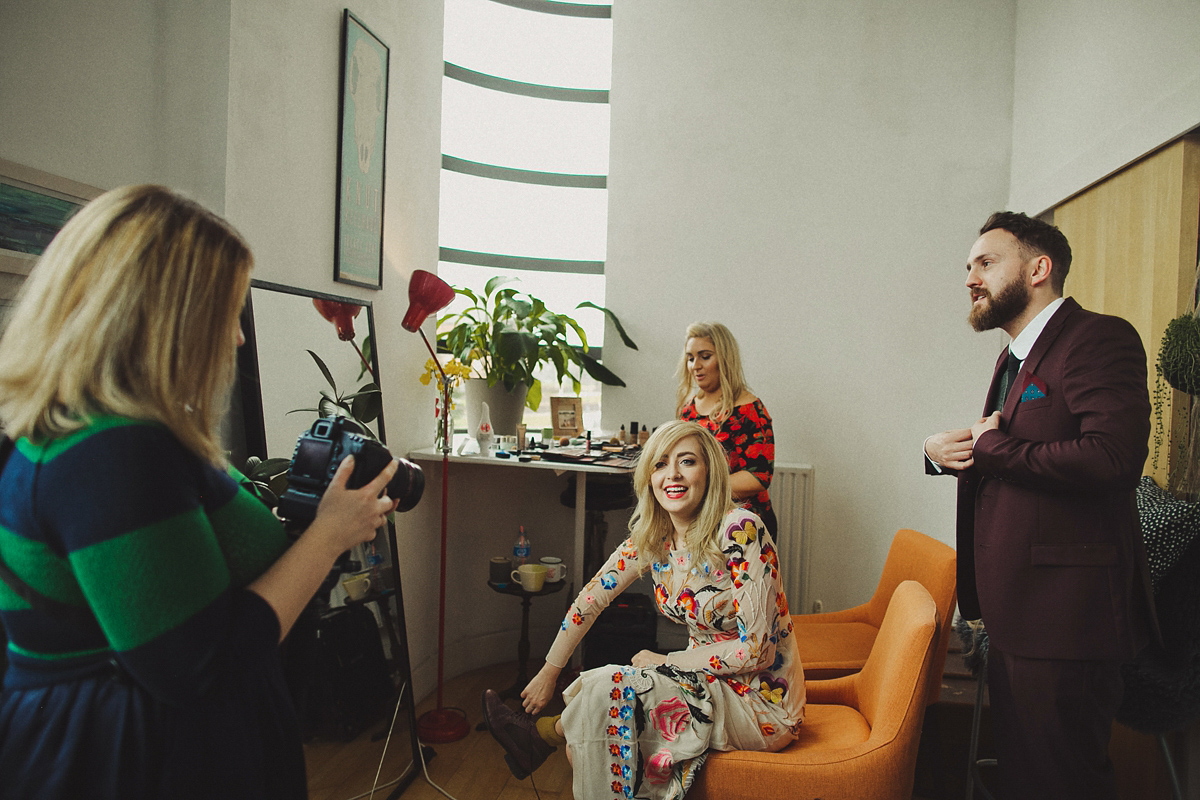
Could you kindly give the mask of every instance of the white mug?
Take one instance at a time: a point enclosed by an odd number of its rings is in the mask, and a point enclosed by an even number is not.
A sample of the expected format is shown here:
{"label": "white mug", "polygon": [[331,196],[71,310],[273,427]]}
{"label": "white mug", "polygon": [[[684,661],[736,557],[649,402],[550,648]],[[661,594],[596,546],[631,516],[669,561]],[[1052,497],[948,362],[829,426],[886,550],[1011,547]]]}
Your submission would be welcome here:
{"label": "white mug", "polygon": [[547,568],[546,581],[552,583],[558,582],[565,579],[567,572],[567,568],[561,558],[550,556],[540,558],[540,563]]}

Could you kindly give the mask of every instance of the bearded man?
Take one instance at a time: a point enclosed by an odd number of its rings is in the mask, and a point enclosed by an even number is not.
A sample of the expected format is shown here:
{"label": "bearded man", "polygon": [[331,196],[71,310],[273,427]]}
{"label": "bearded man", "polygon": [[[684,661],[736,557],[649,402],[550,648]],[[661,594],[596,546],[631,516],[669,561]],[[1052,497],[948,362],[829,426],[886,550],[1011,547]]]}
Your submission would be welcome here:
{"label": "bearded man", "polygon": [[989,635],[988,684],[998,761],[1000,798],[1117,798],[1107,741],[1123,692],[1121,665],[1135,656],[1156,628],[1134,491],[1147,456],[1150,421],[1146,357],[1139,335],[1126,320],[1087,311],[1061,293],[1071,260],[1070,244],[1056,227],[1023,214],[999,211],[986,222],[969,254],[967,284],[971,300],[969,322],[976,331],[1002,328],[1012,339],[997,361],[982,417],[970,427],[934,434],[925,442],[926,472],[957,475],[958,601],[964,619],[981,619]]}

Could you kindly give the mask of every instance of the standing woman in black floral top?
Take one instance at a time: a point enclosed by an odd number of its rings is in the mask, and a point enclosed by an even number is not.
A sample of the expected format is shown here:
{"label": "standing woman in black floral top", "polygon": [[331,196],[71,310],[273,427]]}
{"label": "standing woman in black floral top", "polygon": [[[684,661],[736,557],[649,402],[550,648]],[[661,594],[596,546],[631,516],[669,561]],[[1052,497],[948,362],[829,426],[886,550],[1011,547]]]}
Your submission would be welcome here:
{"label": "standing woman in black floral top", "polygon": [[774,537],[778,526],[768,491],[773,473],[774,442],[771,418],[762,401],[749,390],[744,377],[737,340],[723,323],[693,323],[687,330],[684,353],[680,364],[677,415],[681,419],[695,421],[712,431],[725,450],[731,475],[730,481],[734,502],[756,513]]}

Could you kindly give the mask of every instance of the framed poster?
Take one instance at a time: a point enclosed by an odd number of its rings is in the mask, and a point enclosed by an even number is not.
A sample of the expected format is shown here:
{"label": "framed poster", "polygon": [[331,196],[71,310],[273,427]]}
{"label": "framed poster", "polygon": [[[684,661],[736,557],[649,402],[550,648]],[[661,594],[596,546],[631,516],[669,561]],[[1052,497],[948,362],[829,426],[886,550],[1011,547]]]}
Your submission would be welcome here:
{"label": "framed poster", "polygon": [[382,287],[383,202],[384,198],[386,125],[389,78],[389,48],[346,8],[342,28],[337,202],[336,206],[334,279],[340,282],[378,289]]}
{"label": "framed poster", "polygon": [[16,294],[45,248],[70,217],[88,201],[100,195],[101,189],[66,179],[0,158],[0,331],[2,331]]}
{"label": "framed poster", "polygon": [[580,397],[551,397],[551,413],[554,437],[569,436],[576,436],[583,433],[582,402]]}

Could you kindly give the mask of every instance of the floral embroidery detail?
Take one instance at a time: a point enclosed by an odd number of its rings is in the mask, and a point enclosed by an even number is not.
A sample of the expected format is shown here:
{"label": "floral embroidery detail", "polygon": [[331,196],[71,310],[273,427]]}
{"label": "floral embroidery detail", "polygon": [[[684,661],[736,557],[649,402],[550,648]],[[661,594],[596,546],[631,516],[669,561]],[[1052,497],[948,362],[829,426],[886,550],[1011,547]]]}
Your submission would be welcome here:
{"label": "floral embroidery detail", "polygon": [[744,696],[753,691],[751,687],[733,678],[727,678],[726,683],[740,696]]}
{"label": "floral embroidery detail", "polygon": [[760,555],[760,560],[764,563],[770,565],[772,569],[772,575],[778,568],[778,558],[775,550],[770,544],[764,543]]}
{"label": "floral embroidery detail", "polygon": [[709,661],[709,665],[712,670],[716,671],[720,671],[723,667],[724,663],[720,657],[714,654]]}
{"label": "floral embroidery detail", "polygon": [[694,591],[690,588],[685,588],[679,595],[677,601],[677,605],[683,608],[688,612],[689,616],[695,617],[697,606]]}
{"label": "floral embroidery detail", "polygon": [[616,571],[611,570],[600,576],[600,582],[603,588],[610,590],[616,588],[618,581]]}
{"label": "floral embroidery detail", "polygon": [[625,705],[620,708],[619,715],[621,719],[627,721],[631,719],[632,713],[632,706]]}
{"label": "floral embroidery detail", "polygon": [[764,724],[760,726],[761,732],[766,736],[774,736],[777,732],[774,726],[768,724]]}
{"label": "floral embroidery detail", "polygon": [[669,597],[667,589],[661,583],[656,583],[654,589],[655,597],[656,601],[660,607],[665,606],[669,601]]}
{"label": "floral embroidery detail", "polygon": [[609,716],[614,719],[617,719],[619,716],[619,711],[617,707],[614,706],[609,708]]}
{"label": "floral embroidery detail", "polygon": [[615,687],[610,694],[610,698],[615,701],[621,700],[622,693],[620,688]]}
{"label": "floral embroidery detail", "polygon": [[614,780],[611,785],[612,790],[614,793],[623,794],[623,785],[618,781]]}
{"label": "floral embroidery detail", "polygon": [[619,736],[619,728],[615,725],[609,725],[606,730],[607,735],[614,737]]}
{"label": "floral embroidery detail", "polygon": [[572,623],[577,626],[582,626],[584,623],[584,618],[580,612],[576,611],[572,617]]}
{"label": "floral embroidery detail", "polygon": [[667,749],[663,748],[646,760],[645,771],[647,781],[652,784],[663,784],[670,778],[674,764],[672,754]]}
{"label": "floral embroidery detail", "polygon": [[788,684],[786,680],[782,678],[776,678],[769,673],[763,673],[759,675],[760,694],[768,701],[774,704],[780,704],[788,688]]}
{"label": "floral embroidery detail", "polygon": [[739,558],[731,561],[729,565],[731,572],[734,588],[741,588],[748,577],[748,562]]}
{"label": "floral embroidery detail", "polygon": [[622,558],[618,560],[616,566],[618,571],[624,571],[626,568],[626,561]]}
{"label": "floral embroidery detail", "polygon": [[728,535],[740,544],[744,546],[756,540],[757,532],[756,526],[752,520],[746,519],[741,527],[733,527],[729,530]]}
{"label": "floral embroidery detail", "polygon": [[629,759],[632,753],[632,748],[628,745],[611,744],[609,749],[612,756],[624,759]]}
{"label": "floral embroidery detail", "polygon": [[678,697],[670,697],[663,701],[656,707],[648,712],[649,721],[659,732],[666,741],[675,741],[678,737],[688,726],[692,717],[687,704]]}
{"label": "floral embroidery detail", "polygon": [[783,696],[783,688],[769,688],[765,681],[760,684],[760,694],[769,702],[773,704],[781,704]]}
{"label": "floral embroidery detail", "polygon": [[631,740],[631,732],[629,727],[624,725],[618,727],[618,734],[622,739],[627,740]]}

